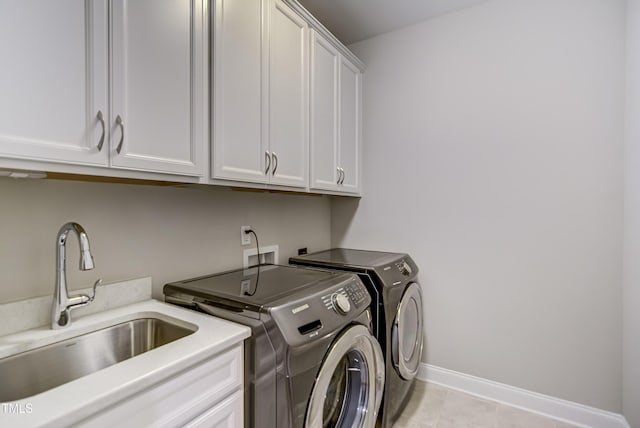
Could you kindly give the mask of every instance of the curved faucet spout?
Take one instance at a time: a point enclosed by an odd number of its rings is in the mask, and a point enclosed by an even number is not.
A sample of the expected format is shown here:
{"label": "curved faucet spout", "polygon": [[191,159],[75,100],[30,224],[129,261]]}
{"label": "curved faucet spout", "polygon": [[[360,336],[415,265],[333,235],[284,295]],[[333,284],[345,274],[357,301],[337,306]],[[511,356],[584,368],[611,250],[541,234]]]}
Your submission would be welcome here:
{"label": "curved faucet spout", "polygon": [[70,324],[70,309],[74,307],[82,306],[91,302],[95,296],[95,286],[94,289],[94,296],[81,295],[69,297],[66,279],[66,243],[69,233],[73,231],[77,235],[80,248],[80,258],[79,269],[84,271],[94,269],[94,261],[90,249],[88,235],[82,226],[77,223],[70,222],[63,225],[59,231],[56,240],[56,263],[57,267],[56,278],[51,315],[52,319],[51,329],[57,329],[65,327]]}
{"label": "curved faucet spout", "polygon": [[66,260],[66,242],[69,232],[73,231],[77,235],[80,248],[80,260],[79,269],[84,271],[94,269],[94,262],[90,250],[88,235],[83,227],[77,223],[73,222],[70,222],[63,225],[60,229],[57,236],[57,270],[64,272],[66,268],[65,266]]}

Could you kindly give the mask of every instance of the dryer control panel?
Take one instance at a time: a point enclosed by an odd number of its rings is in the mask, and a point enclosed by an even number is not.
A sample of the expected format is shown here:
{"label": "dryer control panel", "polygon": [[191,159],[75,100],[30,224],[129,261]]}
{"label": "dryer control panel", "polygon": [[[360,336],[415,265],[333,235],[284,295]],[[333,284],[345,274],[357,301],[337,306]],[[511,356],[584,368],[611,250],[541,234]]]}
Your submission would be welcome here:
{"label": "dryer control panel", "polygon": [[382,286],[392,288],[398,286],[403,286],[415,279],[418,272],[418,269],[415,263],[408,255],[405,255],[401,258],[399,258],[394,261],[390,261],[386,264],[375,267],[375,271],[382,281]]}
{"label": "dryer control panel", "polygon": [[403,260],[401,261],[396,263],[396,266],[401,274],[404,276],[409,276],[411,275],[413,271],[411,267],[406,261],[407,260]]}

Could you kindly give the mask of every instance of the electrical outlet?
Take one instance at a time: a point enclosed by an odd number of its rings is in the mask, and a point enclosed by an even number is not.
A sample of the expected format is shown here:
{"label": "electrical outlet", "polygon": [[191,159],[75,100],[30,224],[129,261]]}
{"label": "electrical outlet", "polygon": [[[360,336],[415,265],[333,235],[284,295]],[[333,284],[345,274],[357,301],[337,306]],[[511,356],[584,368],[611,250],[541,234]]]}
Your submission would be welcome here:
{"label": "electrical outlet", "polygon": [[240,294],[242,295],[251,293],[250,292],[251,284],[251,279],[241,280],[241,290]]}
{"label": "electrical outlet", "polygon": [[251,227],[249,226],[241,226],[241,245],[247,245],[251,244],[251,236],[248,232],[247,234],[246,231],[251,229]]}

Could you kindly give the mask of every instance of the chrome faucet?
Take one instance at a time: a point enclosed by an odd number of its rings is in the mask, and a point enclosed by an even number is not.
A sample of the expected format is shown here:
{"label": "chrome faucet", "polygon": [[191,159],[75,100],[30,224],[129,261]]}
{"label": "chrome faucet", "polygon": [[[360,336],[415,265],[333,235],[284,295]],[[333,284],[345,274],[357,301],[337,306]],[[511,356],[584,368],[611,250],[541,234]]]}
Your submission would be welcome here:
{"label": "chrome faucet", "polygon": [[94,284],[92,296],[82,294],[70,297],[68,293],[66,278],[66,243],[69,232],[74,231],[78,237],[80,248],[80,270],[86,271],[94,268],[94,262],[90,250],[88,237],[83,227],[74,222],[70,222],[63,225],[59,231],[56,240],[57,251],[56,252],[56,282],[54,292],[51,316],[52,320],[51,329],[61,329],[71,324],[70,311],[73,308],[83,306],[88,304],[94,300],[97,286],[102,282],[99,278]]}

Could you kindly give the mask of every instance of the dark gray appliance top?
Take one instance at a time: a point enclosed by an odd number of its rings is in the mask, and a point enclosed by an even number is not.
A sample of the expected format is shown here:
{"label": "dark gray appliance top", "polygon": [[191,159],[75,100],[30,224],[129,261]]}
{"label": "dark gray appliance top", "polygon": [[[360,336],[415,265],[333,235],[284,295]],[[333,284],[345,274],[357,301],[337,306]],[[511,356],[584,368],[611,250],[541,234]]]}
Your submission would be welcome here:
{"label": "dark gray appliance top", "polygon": [[306,268],[275,265],[264,265],[262,266],[236,270],[166,284],[164,288],[164,294],[176,293],[187,294],[219,302],[227,301],[231,303],[243,305],[247,309],[258,309],[277,304],[285,297],[294,295],[298,292],[319,283],[330,282],[338,280],[336,273],[322,270]]}
{"label": "dark gray appliance top", "polygon": [[383,286],[392,287],[403,285],[417,277],[418,267],[408,254],[402,253],[395,253],[376,251],[340,248],[335,248],[297,257],[293,257],[288,261],[292,264],[324,268],[338,269],[355,272],[375,274],[380,280]]}
{"label": "dark gray appliance top", "polygon": [[291,261],[302,260],[313,261],[318,264],[325,264],[328,266],[335,266],[361,268],[371,268],[380,267],[394,262],[400,259],[407,257],[407,255],[402,253],[394,253],[375,251],[339,248],[332,249],[292,258]]}
{"label": "dark gray appliance top", "polygon": [[[274,343],[285,343],[289,346],[301,346],[314,341],[321,337],[330,336],[368,311],[371,300],[366,288],[359,277],[354,273],[321,270],[302,267],[270,265],[246,269],[242,269],[181,281],[169,283],[164,286],[165,299],[173,303],[199,307],[206,312],[218,315],[224,313],[225,318],[233,313],[234,321],[239,322],[242,317],[262,321],[267,327],[268,333]],[[334,300],[339,300],[339,294],[350,303],[341,307]],[[273,322],[278,327],[274,330],[270,327]]]}

